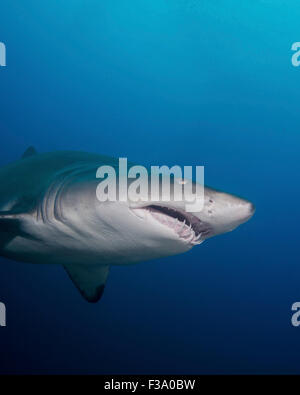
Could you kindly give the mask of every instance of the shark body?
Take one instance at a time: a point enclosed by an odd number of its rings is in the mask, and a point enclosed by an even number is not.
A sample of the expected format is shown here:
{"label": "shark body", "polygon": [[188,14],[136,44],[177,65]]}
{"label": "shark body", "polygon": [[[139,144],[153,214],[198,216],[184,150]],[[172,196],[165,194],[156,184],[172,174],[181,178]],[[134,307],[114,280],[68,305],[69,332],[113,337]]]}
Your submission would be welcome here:
{"label": "shark body", "polygon": [[102,295],[108,274],[110,265],[128,264],[183,253],[213,236],[230,231],[249,219],[254,214],[254,205],[248,201],[235,196],[206,187],[204,191],[205,199],[203,211],[197,213],[189,213],[185,211],[185,201],[137,203],[129,201],[100,202],[95,193],[99,182],[96,177],[96,172],[99,166],[107,165],[117,168],[118,160],[114,158],[82,152],[64,151],[39,154],[31,146],[19,160],[0,169],[0,255],[13,260],[31,263],[63,265],[70,277],[85,299],[92,303],[98,301]]}

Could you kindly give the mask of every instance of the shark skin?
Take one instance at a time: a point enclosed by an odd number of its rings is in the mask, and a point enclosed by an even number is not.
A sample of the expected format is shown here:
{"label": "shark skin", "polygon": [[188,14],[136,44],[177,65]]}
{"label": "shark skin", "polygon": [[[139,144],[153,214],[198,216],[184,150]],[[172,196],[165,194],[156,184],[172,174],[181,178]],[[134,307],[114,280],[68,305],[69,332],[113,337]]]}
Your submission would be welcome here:
{"label": "shark skin", "polygon": [[21,159],[0,169],[0,255],[12,260],[30,263],[62,265],[84,298],[90,302],[96,302],[101,298],[109,272],[110,265],[134,264],[139,262],[184,253],[207,239],[234,229],[251,218],[254,212],[254,205],[247,200],[208,187],[204,188],[204,206],[201,212],[192,213],[184,211],[186,201],[154,202],[133,202],[129,200],[112,202],[100,202],[95,193],[100,180],[95,177],[99,166],[108,165],[118,169],[118,159],[100,155],[74,151],[62,151],[38,154],[31,146],[23,155]]}

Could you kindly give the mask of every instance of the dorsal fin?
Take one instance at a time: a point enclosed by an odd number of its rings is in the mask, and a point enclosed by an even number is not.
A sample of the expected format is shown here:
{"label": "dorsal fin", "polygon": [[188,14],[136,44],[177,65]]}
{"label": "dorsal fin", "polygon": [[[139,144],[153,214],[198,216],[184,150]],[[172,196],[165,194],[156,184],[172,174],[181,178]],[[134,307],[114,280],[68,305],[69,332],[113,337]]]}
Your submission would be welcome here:
{"label": "dorsal fin", "polygon": [[22,159],[23,159],[36,155],[37,153],[36,149],[32,146],[28,147],[24,153],[23,152]]}
{"label": "dorsal fin", "polygon": [[83,297],[89,302],[94,303],[98,301],[101,297],[103,293],[106,281],[109,271],[109,265],[83,264],[65,264],[64,267],[74,284],[78,289]]}

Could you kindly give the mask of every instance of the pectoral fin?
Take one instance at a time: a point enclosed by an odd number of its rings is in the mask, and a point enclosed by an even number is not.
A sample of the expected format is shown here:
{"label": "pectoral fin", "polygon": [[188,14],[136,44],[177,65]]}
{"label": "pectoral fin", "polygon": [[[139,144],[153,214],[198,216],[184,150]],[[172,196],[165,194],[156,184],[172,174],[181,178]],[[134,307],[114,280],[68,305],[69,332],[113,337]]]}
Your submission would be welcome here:
{"label": "pectoral fin", "polygon": [[4,248],[19,232],[20,234],[20,223],[19,219],[12,216],[12,215],[8,214],[5,212],[0,212],[0,249]]}
{"label": "pectoral fin", "polygon": [[109,265],[103,265],[81,264],[70,264],[68,265],[64,265],[64,267],[74,284],[78,289],[83,297],[89,302],[94,303],[100,300],[103,293],[106,281],[109,271]]}
{"label": "pectoral fin", "polygon": [[18,233],[19,232],[21,220],[20,219],[17,215],[9,211],[7,212],[0,211],[0,232]]}
{"label": "pectoral fin", "polygon": [[11,210],[13,211],[0,211],[0,248],[2,248],[13,239],[17,236],[20,236],[28,239],[32,239],[37,240],[37,238],[28,233],[24,225],[26,221],[26,214],[17,211]]}

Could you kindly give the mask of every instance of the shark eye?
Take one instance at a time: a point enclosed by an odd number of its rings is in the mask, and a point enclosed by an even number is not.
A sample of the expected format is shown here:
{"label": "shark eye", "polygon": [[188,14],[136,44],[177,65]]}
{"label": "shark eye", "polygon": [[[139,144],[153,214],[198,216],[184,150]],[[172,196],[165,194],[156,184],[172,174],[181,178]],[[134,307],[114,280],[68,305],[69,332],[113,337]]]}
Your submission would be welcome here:
{"label": "shark eye", "polygon": [[209,199],[209,203],[213,203],[213,200],[211,199]]}

